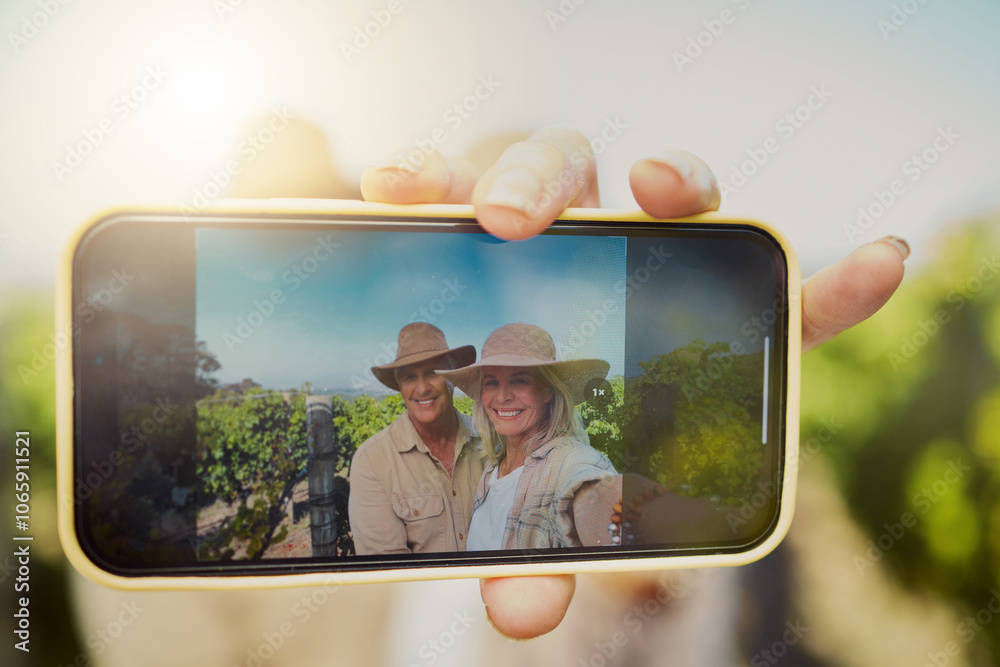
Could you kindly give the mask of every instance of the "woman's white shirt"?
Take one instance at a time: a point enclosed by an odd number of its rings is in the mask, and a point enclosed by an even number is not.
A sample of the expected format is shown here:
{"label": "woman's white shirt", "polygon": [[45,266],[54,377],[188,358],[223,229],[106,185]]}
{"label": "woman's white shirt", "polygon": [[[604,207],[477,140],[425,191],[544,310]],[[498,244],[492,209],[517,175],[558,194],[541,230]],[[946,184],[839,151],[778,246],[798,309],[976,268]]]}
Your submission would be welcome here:
{"label": "woman's white shirt", "polygon": [[489,490],[482,504],[473,511],[466,546],[467,551],[482,550],[501,550],[507,519],[513,505],[519,479],[524,467],[523,465],[501,478],[497,478],[499,466],[494,469],[488,482]]}

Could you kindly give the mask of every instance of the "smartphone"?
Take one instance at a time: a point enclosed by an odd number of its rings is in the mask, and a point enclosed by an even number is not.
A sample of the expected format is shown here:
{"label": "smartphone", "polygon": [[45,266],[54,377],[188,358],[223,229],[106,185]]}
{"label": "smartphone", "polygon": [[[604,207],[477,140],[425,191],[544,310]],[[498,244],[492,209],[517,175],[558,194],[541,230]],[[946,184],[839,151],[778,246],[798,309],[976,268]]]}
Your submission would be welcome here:
{"label": "smartphone", "polygon": [[[60,538],[74,567],[96,581],[125,588],[235,588],[733,565],[756,560],[778,545],[790,524],[795,493],[799,411],[800,275],[794,251],[778,231],[760,222],[712,214],[662,221],[635,211],[568,209],[548,230],[529,240],[506,242],[482,231],[468,205],[393,206],[329,200],[234,200],[191,214],[152,209],[117,210],[81,225],[65,250],[57,294],[58,386],[58,481]],[[453,384],[416,404],[396,369],[414,351],[399,333],[415,322],[439,330],[448,349],[466,349],[447,369],[494,357],[490,333],[521,322],[546,332],[557,362],[600,361],[603,372],[579,384],[566,412],[583,431],[575,441],[606,473],[599,501],[545,505],[552,516],[519,517],[537,532],[577,520],[572,539],[512,541],[501,510],[485,543],[466,543],[481,473],[491,462],[477,428],[475,392]],[[415,439],[417,413],[442,394],[461,425],[448,467]],[[393,450],[437,463],[437,473],[417,473],[402,459],[373,459],[366,487],[355,454],[396,428]],[[541,493],[536,477],[516,487],[506,508]]]}

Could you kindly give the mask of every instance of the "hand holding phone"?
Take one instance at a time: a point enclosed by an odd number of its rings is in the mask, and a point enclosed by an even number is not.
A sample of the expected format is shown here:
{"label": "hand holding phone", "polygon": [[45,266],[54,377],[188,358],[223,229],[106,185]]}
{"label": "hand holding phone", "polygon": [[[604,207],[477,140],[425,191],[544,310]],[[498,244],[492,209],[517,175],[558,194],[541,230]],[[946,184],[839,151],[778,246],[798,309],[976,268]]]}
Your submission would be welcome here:
{"label": "hand holding phone", "polygon": [[[909,249],[904,241],[895,237],[861,247],[840,262],[818,272],[803,288],[803,352],[858,324],[881,308],[899,285]],[[714,172],[701,160],[688,152],[673,150],[634,163],[629,176],[633,194],[643,211],[658,218],[683,217],[719,208],[719,188]],[[495,177],[505,169],[500,163],[480,165],[479,171],[455,158],[447,159],[435,152],[426,159],[435,178],[404,176],[404,183],[374,168],[366,172],[362,185],[366,199],[390,203],[474,203],[478,219],[487,227],[497,218],[482,195],[489,191]],[[493,624],[500,631],[514,638],[529,638],[548,632],[560,622],[574,593],[573,575],[559,577],[484,579],[481,591]],[[565,140],[549,141],[547,130],[530,137],[537,152],[561,151],[564,163],[544,161],[523,148],[512,165],[532,169],[541,184],[555,182],[586,139],[578,135],[567,150]],[[566,206],[599,206],[596,170],[582,170],[585,196],[561,199]],[[543,228],[556,218],[557,213],[539,217],[538,228]],[[433,183],[456,183],[447,192]],[[614,586],[626,596],[631,586]],[[499,216],[499,231],[502,236],[504,217]],[[479,197],[470,197],[474,187]]]}
{"label": "hand holding phone", "polygon": [[[680,193],[679,199],[688,198],[700,203],[706,200],[711,204],[712,194],[711,186],[707,191],[704,187],[704,180],[697,176],[694,169],[686,174],[683,168],[675,169],[660,163],[637,168],[633,174],[633,186],[638,182],[639,186],[636,190],[636,195],[641,203],[645,195],[640,194],[643,190],[643,186],[649,186],[654,179],[646,178],[650,175],[642,170],[652,171],[656,177],[664,176],[669,181],[673,178],[673,186],[680,186],[675,188],[676,192]],[[483,207],[477,208],[477,214],[486,211],[491,211],[495,214],[500,214],[493,216],[499,224],[508,224],[514,233],[521,233],[540,220],[544,220],[547,216],[547,206],[561,207],[563,203],[540,205],[536,199],[537,209],[533,209],[530,205],[523,206],[519,214],[517,209],[511,215],[511,207],[497,204],[498,199],[493,197],[491,204],[488,200]],[[591,202],[596,203],[596,183],[586,180],[587,187],[579,188],[575,185],[561,192],[557,192],[558,197],[564,197],[568,201],[582,203],[576,198],[585,192],[584,198]],[[496,600],[492,588],[494,584],[502,586],[507,585],[518,585],[510,580],[506,580],[507,584],[499,582],[488,583],[484,589],[484,599]],[[530,627],[525,627],[525,634],[538,634],[539,626],[531,626],[531,613],[521,617]],[[503,621],[495,617],[491,610],[491,617],[502,629],[507,630]],[[841,279],[836,276],[831,276],[826,279],[835,282]],[[557,607],[561,603],[558,597],[553,599]],[[504,169],[510,169],[514,168],[511,164],[507,164]],[[509,180],[507,186],[509,196],[511,185]],[[832,331],[832,327],[827,327],[825,333]],[[533,583],[537,585],[540,581],[534,578]],[[654,200],[657,192],[652,192]],[[570,183],[575,183],[574,179],[570,179]],[[563,587],[557,583],[556,588]],[[417,180],[422,177],[418,173]],[[506,201],[510,204],[510,196]],[[531,219],[525,221],[524,216]],[[299,276],[303,281],[307,278]],[[485,177],[481,182],[486,183]],[[655,186],[649,190],[656,190]],[[659,202],[661,209],[663,202]],[[498,608],[504,606],[500,603]],[[546,612],[542,615],[550,615]],[[312,275],[307,273],[303,276]]]}

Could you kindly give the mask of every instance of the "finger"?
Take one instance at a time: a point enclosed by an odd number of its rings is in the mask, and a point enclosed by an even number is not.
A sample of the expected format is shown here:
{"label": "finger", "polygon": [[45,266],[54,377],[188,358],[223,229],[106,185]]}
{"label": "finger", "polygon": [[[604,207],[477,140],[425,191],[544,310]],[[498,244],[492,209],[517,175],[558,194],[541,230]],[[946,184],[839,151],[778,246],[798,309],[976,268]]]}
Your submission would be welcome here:
{"label": "finger", "polygon": [[416,150],[409,154],[400,153],[381,164],[367,168],[361,176],[361,190],[363,198],[368,201],[397,204],[436,203],[470,203],[472,190],[479,173],[468,160],[460,157],[446,157],[434,149],[426,154]]}
{"label": "finger", "polygon": [[631,188],[638,204],[651,216],[661,218],[683,217],[707,211],[717,210],[722,200],[717,180],[710,168],[701,159],[685,151],[675,150],[664,152],[658,156],[640,160],[633,165],[629,175]]}
{"label": "finger", "polygon": [[473,202],[479,222],[488,231],[501,238],[512,240],[528,238],[539,233],[547,227],[569,206],[596,207],[600,206],[595,160],[588,141],[580,132],[562,128],[548,128],[536,132],[528,140],[511,145],[480,179],[473,190]]}
{"label": "finger", "polygon": [[565,615],[575,590],[575,577],[570,575],[483,579],[480,583],[481,593],[489,621],[499,633],[509,638],[521,640],[533,638],[549,632],[558,626]]}
{"label": "finger", "polygon": [[895,291],[903,278],[904,262],[910,251],[908,244],[899,237],[890,236],[873,243],[863,245],[837,263],[823,269],[806,282],[802,289],[802,351],[810,349],[868,318],[880,309]]}

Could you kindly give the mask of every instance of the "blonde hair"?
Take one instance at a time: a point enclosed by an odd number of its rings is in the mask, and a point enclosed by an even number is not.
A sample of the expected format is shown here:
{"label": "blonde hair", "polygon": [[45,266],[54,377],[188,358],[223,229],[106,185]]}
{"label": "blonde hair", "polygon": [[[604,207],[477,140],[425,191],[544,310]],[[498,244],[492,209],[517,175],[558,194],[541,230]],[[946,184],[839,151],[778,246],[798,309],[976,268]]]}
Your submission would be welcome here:
{"label": "blonde hair", "polygon": [[[523,444],[528,452],[557,437],[568,435],[589,444],[589,438],[586,433],[581,416],[575,408],[575,401],[567,385],[555,371],[546,366],[527,367],[540,385],[551,390],[554,398],[546,404],[547,409],[540,429]],[[481,368],[473,388],[474,408],[473,412],[474,422],[490,461],[496,465],[503,461],[506,456],[507,443],[506,438],[498,433],[494,427],[481,400],[482,378]]]}

